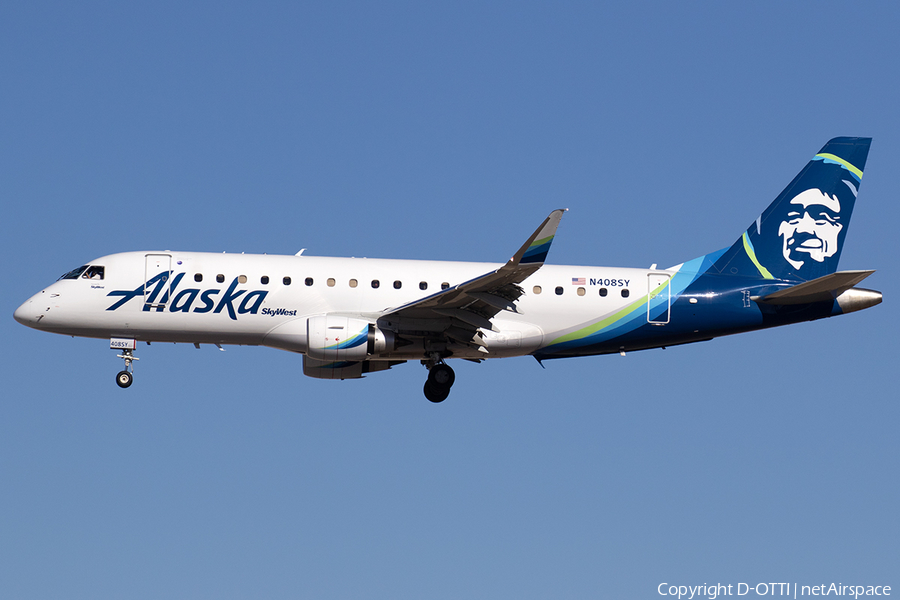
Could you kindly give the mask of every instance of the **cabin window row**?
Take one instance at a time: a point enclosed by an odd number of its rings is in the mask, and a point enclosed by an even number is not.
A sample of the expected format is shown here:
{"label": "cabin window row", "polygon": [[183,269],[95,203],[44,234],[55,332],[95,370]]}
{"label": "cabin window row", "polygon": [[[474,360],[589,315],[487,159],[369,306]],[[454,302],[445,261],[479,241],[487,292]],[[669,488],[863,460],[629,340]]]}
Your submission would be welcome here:
{"label": "cabin window row", "polygon": [[[553,292],[557,295],[563,295],[565,291],[564,286],[556,286]],[[586,296],[586,289],[583,287],[579,287],[575,290],[578,296]],[[608,296],[608,289],[602,286],[599,290],[599,296],[604,297]],[[627,299],[630,295],[630,290],[624,287],[621,291],[621,296]],[[542,287],[538,285],[533,287],[533,293],[537,295],[542,293]]]}
{"label": "cabin window row", "polygon": [[[326,285],[329,287],[335,287],[337,283],[336,278],[326,278]],[[381,287],[381,282],[377,279],[373,279],[370,284],[373,289],[377,289]],[[315,282],[314,278],[310,277],[306,277],[303,283],[307,286],[313,286]],[[349,287],[354,288],[358,287],[359,283],[357,279],[350,279],[348,283]],[[220,283],[224,283],[225,279],[225,274],[217,274],[215,278],[216,282]],[[261,285],[268,285],[270,281],[269,276],[261,276],[260,281]],[[291,277],[286,276],[282,278],[282,283],[286,286],[291,285],[292,281]],[[394,289],[401,289],[403,285],[401,280],[395,280],[392,285]],[[194,276],[194,281],[198,283],[203,281],[203,274],[197,272]],[[418,284],[420,290],[427,291],[429,283],[422,281]],[[247,283],[248,279],[245,275],[238,276],[238,282],[242,284]],[[442,291],[448,289],[450,286],[449,282],[442,282],[440,286]]]}

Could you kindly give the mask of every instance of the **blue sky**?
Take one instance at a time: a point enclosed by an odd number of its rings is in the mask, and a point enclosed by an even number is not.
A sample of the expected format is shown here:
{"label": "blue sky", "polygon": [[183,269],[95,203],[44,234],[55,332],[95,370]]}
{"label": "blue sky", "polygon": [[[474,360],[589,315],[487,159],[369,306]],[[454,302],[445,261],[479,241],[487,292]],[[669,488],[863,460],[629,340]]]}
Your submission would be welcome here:
{"label": "blue sky", "polygon": [[[9,268],[3,293],[0,429],[0,596],[12,598],[654,598],[659,584],[794,582],[900,586],[900,436],[895,374],[899,331],[889,314],[900,291],[896,276],[898,212],[891,165],[900,162],[898,7],[887,3],[640,3],[600,7],[597,3],[253,3],[6,3],[0,9],[0,243]],[[460,365],[450,400],[433,406],[420,395],[426,371],[413,363],[342,384],[303,377],[299,356],[264,348],[140,347],[134,387],[122,392],[112,380],[121,364],[103,341],[66,338],[29,330],[11,319],[16,306],[69,269],[114,251],[166,249],[353,256],[505,261],[553,208],[568,207],[548,262],[625,266],[673,265],[731,244],[827,140],[840,134],[874,139],[840,267],[879,270],[864,285],[884,292],[884,304],[854,315],[666,350],[549,362],[544,370],[527,358]]]}

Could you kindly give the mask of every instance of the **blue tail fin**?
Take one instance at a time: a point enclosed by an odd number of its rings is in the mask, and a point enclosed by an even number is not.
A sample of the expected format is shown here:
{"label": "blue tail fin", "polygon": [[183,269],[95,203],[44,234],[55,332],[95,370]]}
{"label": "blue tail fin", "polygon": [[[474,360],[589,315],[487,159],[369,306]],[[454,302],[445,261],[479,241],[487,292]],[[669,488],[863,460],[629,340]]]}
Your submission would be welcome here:
{"label": "blue tail fin", "polygon": [[811,280],[835,272],[863,174],[871,139],[842,137],[830,140],[735,243],[715,261],[712,272],[776,279]]}

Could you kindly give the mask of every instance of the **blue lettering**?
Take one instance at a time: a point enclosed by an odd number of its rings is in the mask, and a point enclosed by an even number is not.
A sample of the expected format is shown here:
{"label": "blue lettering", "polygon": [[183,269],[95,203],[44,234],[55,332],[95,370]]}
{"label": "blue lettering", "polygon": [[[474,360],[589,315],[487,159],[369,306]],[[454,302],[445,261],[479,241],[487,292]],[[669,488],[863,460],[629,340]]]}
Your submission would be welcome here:
{"label": "blue lettering", "polygon": [[[172,295],[179,284],[185,273],[178,273],[173,279],[169,287],[166,288],[161,300],[156,308],[156,312],[163,312],[170,296]],[[163,283],[167,279],[163,278]]]}
{"label": "blue lettering", "polygon": [[[187,289],[178,293],[173,299],[170,311],[173,312],[188,312],[192,304],[200,292],[200,289]],[[182,304],[181,303],[183,299],[187,299]]]}
{"label": "blue lettering", "polygon": [[296,316],[298,310],[290,310],[283,308],[272,309],[270,308],[264,308],[261,313],[262,315],[266,315],[274,317],[277,316]]}
{"label": "blue lettering", "polygon": [[238,280],[236,277],[219,302],[214,311],[215,315],[219,313],[227,306],[229,317],[233,320],[238,320],[232,302],[247,291],[245,290],[235,291],[238,284]]}
{"label": "blue lettering", "polygon": [[[158,295],[168,278],[170,272],[165,272],[157,275],[138,287],[134,291],[114,290],[107,294],[109,296],[122,296],[123,298],[106,309],[111,311],[116,310],[131,300],[138,296],[143,296],[147,288],[153,284],[157,284],[154,290],[146,301],[148,303],[152,303]],[[145,306],[143,310],[149,310],[149,306]]]}
{"label": "blue lettering", "polygon": [[107,296],[122,296],[123,298],[106,309],[106,310],[111,311],[116,310],[135,297],[143,295],[144,286],[143,284],[133,291],[119,290],[111,291]]}
{"label": "blue lettering", "polygon": [[[238,309],[238,314],[257,314],[258,311],[268,292],[268,291],[257,290],[248,293],[242,301]],[[251,305],[249,305],[250,298],[255,298],[255,302]]]}
{"label": "blue lettering", "polygon": [[[208,289],[203,291],[193,288],[182,290],[176,293],[176,289],[186,273],[179,273],[174,275],[169,271],[157,275],[133,290],[115,290],[108,293],[108,297],[120,297],[105,310],[115,311],[136,298],[142,298],[142,311],[149,311],[155,308],[157,312],[163,312],[168,304],[170,312],[219,313],[226,309],[230,318],[236,321],[239,314],[259,314],[269,290],[237,290],[238,281],[236,277],[219,299],[214,298],[222,293],[222,289]],[[284,308],[274,309],[264,308],[261,314],[266,315],[296,316],[297,310],[290,311]],[[193,307],[199,296],[202,306]]]}
{"label": "blue lettering", "polygon": [[[144,286],[145,293],[147,288],[151,283],[156,282],[156,286],[148,297],[146,297],[144,302],[143,311],[147,312],[151,310],[152,305],[156,304],[156,299],[165,287],[166,291],[156,308],[158,313],[164,311],[164,305],[168,298],[168,289],[166,286],[171,271],[161,273],[155,277],[147,281]],[[178,275],[183,276],[183,273]],[[180,277],[176,279],[180,280]],[[174,283],[177,285],[177,281]]]}
{"label": "blue lettering", "polygon": [[590,285],[596,285],[614,287],[628,287],[630,283],[630,279],[620,279],[600,278],[596,279],[592,278],[588,280]]}
{"label": "blue lettering", "polygon": [[192,311],[195,313],[206,313],[212,310],[214,306],[214,301],[209,297],[218,293],[222,290],[214,289],[203,291],[200,300],[204,302],[205,306],[201,308],[196,308]]}

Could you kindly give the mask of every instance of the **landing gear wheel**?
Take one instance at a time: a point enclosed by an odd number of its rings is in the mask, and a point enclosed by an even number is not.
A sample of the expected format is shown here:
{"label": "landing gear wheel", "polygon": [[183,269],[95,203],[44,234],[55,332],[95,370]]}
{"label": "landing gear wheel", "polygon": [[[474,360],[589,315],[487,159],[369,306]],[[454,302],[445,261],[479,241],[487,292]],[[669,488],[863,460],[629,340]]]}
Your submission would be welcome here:
{"label": "landing gear wheel", "polygon": [[430,383],[430,381],[426,381],[424,385],[424,395],[431,403],[439,403],[444,401],[449,396],[450,388],[443,389],[437,388]]}
{"label": "landing gear wheel", "polygon": [[455,374],[452,368],[443,363],[441,363],[436,365],[429,371],[428,382],[437,388],[446,388],[449,394],[449,390],[455,381]]}
{"label": "landing gear wheel", "polygon": [[436,363],[429,370],[428,377],[424,385],[424,394],[427,399],[435,404],[443,401],[449,396],[450,390],[455,380],[455,374],[452,368],[443,363]]}
{"label": "landing gear wheel", "polygon": [[133,375],[129,372],[123,370],[117,374],[116,378],[116,382],[119,387],[124,388],[128,388],[132,384],[133,380]]}

